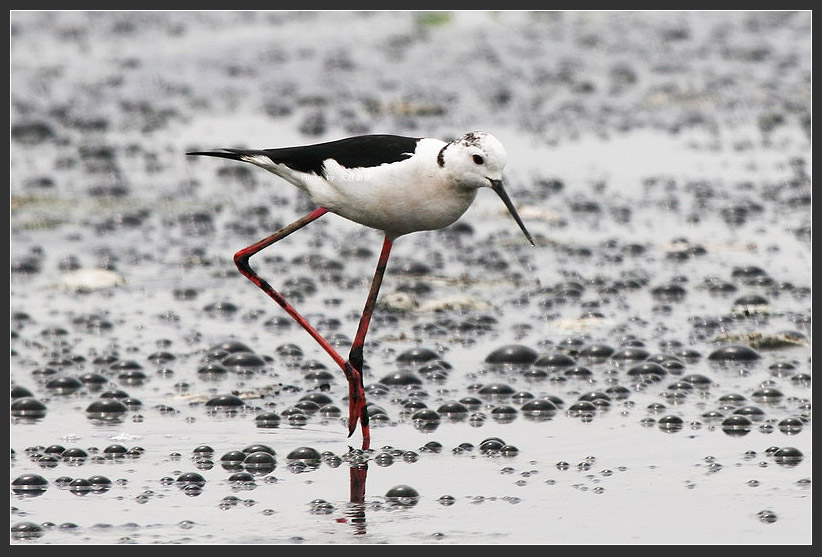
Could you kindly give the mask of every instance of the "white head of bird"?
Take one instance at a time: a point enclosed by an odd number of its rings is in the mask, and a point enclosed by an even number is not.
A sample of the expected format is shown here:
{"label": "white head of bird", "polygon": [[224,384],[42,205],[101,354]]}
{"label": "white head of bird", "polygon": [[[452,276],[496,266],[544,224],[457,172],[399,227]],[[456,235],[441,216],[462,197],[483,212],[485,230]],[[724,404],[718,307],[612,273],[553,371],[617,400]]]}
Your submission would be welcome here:
{"label": "white head of bird", "polygon": [[484,187],[491,187],[494,182],[501,182],[503,178],[503,172],[507,158],[506,152],[501,142],[488,132],[468,132],[445,146],[438,156],[438,164],[453,177],[454,181],[465,187],[479,188]]}
{"label": "white head of bird", "polygon": [[451,175],[453,181],[463,187],[472,188],[490,187],[500,198],[530,243],[534,246],[534,241],[524,225],[516,209],[503,186],[503,171],[507,158],[506,152],[501,142],[496,137],[486,132],[476,131],[467,133],[443,147],[438,156],[437,163]]}

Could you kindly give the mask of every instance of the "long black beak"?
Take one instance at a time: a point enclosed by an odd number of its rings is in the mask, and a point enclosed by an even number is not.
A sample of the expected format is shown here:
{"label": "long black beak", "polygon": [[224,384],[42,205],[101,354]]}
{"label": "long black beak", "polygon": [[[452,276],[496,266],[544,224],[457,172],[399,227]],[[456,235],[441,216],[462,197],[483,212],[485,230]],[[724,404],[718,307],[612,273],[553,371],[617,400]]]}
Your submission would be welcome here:
{"label": "long black beak", "polygon": [[503,187],[502,181],[498,180],[489,180],[491,184],[491,189],[499,196],[522,231],[533,247],[535,244],[530,234],[523,223],[507,193]]}

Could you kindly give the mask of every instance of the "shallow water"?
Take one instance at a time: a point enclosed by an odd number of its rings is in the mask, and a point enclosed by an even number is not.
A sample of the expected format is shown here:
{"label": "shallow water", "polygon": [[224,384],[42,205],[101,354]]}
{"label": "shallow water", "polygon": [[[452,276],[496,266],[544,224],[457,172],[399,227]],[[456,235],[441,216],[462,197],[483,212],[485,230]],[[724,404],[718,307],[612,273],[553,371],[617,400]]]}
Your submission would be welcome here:
{"label": "shallow water", "polygon": [[[10,494],[12,543],[353,543],[570,544],[647,543],[804,544],[812,541],[811,278],[810,13],[637,13],[503,14],[166,13],[10,13],[10,380],[46,406],[44,417],[20,416],[12,405],[10,483],[27,474],[41,474],[49,484],[41,494]],[[278,428],[257,428],[256,415],[287,410],[307,393],[322,392],[346,409],[344,378],[304,332],[280,319],[286,315],[235,271],[232,254],[312,209],[291,187],[257,169],[183,156],[190,148],[282,146],[371,132],[448,137],[470,129],[488,129],[508,149],[507,186],[538,246],[531,249],[494,195],[484,191],[459,224],[446,231],[410,235],[397,241],[366,348],[368,397],[388,418],[373,417],[372,451],[359,454],[360,432],[348,439],[343,418],[313,415],[294,426],[283,413]],[[287,291],[297,307],[326,335],[340,334],[339,351],[348,351],[378,253],[380,235],[329,215],[253,259],[254,268]],[[257,443],[276,450],[276,468],[240,490],[219,458]],[[230,338],[266,360],[263,368],[206,376],[201,370],[216,346]],[[643,360],[585,359],[592,345],[643,348],[647,356],[680,356],[663,377],[631,372]],[[550,420],[527,419],[520,398],[482,398],[478,387],[496,383],[565,402]],[[471,396],[481,401],[466,417],[425,431],[402,405],[413,399],[432,409]],[[563,353],[588,370],[485,362],[491,351],[512,344],[543,355]],[[117,390],[138,401],[119,420],[93,421],[85,409],[104,392]],[[67,273],[100,268],[114,272],[125,284],[77,293]],[[729,414],[749,405],[762,410],[745,433],[728,434],[706,412]],[[432,349],[448,366],[437,379],[398,357],[414,347]],[[79,377],[93,371],[109,383],[64,396],[46,385],[55,376]],[[760,359],[719,363],[709,357],[724,344],[753,346]],[[209,414],[204,402],[234,392],[248,406],[236,415]],[[98,475],[113,481],[108,491],[77,494],[59,481]],[[288,466],[286,455],[302,446],[327,454],[317,469]],[[86,463],[41,460],[45,448],[56,444],[89,452]],[[608,406],[577,414],[568,411],[581,395],[614,389]],[[374,389],[380,380],[403,370],[417,374],[420,386]],[[352,495],[351,461],[368,461],[364,500]],[[419,492],[417,504],[397,507],[385,494],[400,484]],[[496,436],[518,449],[515,455],[480,453],[481,442]],[[203,489],[181,489],[174,480],[188,471],[203,475]],[[788,446],[801,451],[800,462],[781,462],[771,451]],[[106,458],[111,445],[143,449],[130,457]],[[680,385],[695,373],[712,383],[703,389]],[[307,373],[324,365],[331,378],[317,383]],[[204,444],[215,450],[209,464],[193,452]],[[517,411],[511,422],[491,411],[505,405]],[[31,538],[15,533],[25,522],[37,525]],[[782,396],[763,399],[762,388],[776,389]],[[118,366],[132,361],[144,378]]]}

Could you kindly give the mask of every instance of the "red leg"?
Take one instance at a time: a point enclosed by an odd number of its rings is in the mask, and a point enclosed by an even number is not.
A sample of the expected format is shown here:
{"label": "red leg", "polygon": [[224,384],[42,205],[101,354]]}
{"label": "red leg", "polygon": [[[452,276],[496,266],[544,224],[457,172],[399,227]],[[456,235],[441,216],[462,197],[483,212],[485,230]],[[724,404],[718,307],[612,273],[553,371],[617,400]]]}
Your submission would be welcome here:
{"label": "red leg", "polygon": [[363,350],[365,339],[386,268],[393,242],[391,238],[386,235],[370,290],[358,327],[354,342],[349,355],[349,362],[355,373],[356,383],[349,382],[349,435],[355,430],[358,417],[360,419],[363,431],[363,449],[369,448],[370,442],[370,434],[362,374],[363,362]]}
{"label": "red leg", "polygon": [[350,366],[327,341],[307,321],[303,316],[298,313],[294,307],[267,282],[254,272],[249,265],[249,260],[253,255],[310,223],[328,212],[328,209],[321,207],[287,226],[270,236],[252,245],[237,252],[234,256],[234,260],[240,272],[261,289],[275,301],[298,323],[310,334],[341,368],[345,373],[349,383],[356,382],[357,378],[351,373]]}

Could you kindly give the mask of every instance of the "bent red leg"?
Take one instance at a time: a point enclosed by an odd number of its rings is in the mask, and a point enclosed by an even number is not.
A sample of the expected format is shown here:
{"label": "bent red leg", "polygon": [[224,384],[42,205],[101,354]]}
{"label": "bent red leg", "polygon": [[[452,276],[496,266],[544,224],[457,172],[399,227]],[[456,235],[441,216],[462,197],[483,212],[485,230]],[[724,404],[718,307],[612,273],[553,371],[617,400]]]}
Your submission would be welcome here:
{"label": "bent red leg", "polygon": [[320,207],[298,220],[290,224],[268,237],[237,252],[234,256],[234,261],[240,272],[250,280],[276,302],[298,323],[306,330],[343,370],[349,382],[355,379],[348,368],[348,364],[328,342],[307,321],[304,317],[297,312],[295,308],[266,281],[254,272],[249,265],[249,259],[255,254],[276,242],[284,238],[315,220],[328,212],[328,208]]}
{"label": "bent red leg", "polygon": [[369,420],[367,411],[363,381],[363,364],[364,360],[363,351],[366,336],[383,278],[393,243],[392,239],[386,236],[384,242],[370,290],[358,327],[354,342],[349,355],[349,363],[356,373],[355,375],[356,383],[349,382],[349,435],[351,435],[356,427],[356,420],[360,419],[363,431],[363,449],[369,448],[370,440]]}

